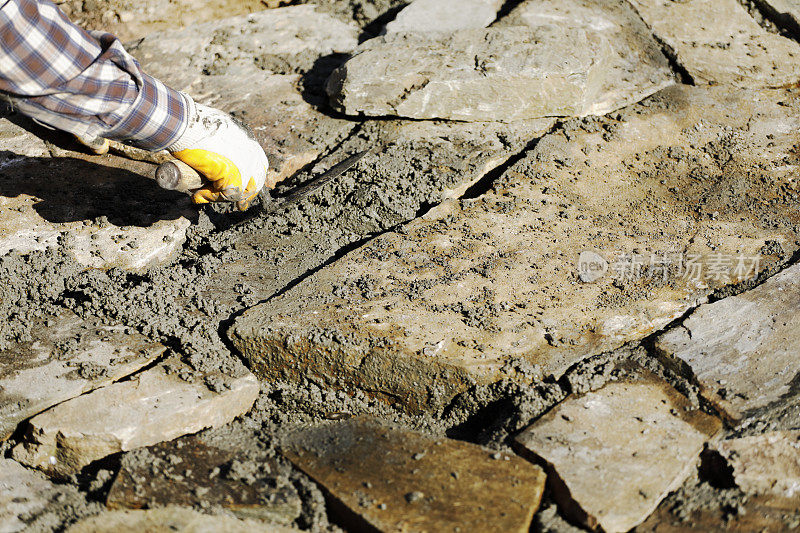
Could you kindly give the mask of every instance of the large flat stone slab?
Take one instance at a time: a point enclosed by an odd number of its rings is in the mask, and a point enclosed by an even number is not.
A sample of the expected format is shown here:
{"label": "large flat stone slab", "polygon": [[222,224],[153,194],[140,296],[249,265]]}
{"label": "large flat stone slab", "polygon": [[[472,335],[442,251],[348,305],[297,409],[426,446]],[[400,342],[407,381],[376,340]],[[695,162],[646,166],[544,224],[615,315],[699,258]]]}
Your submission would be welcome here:
{"label": "large flat stone slab", "polygon": [[113,384],[58,405],[28,421],[24,440],[14,448],[13,455],[18,461],[57,476],[70,475],[90,463],[114,453],[151,445],[229,422],[249,409],[257,397],[259,388],[256,378],[250,372],[235,379],[217,372],[203,376],[193,375],[189,368],[175,361],[170,361],[136,375],[129,380]]}
{"label": "large flat stone slab", "polygon": [[340,141],[354,126],[353,122],[329,117],[308,103],[309,95],[301,92],[303,81],[298,73],[311,70],[321,57],[349,53],[356,47],[358,28],[316,10],[314,5],[301,5],[270,10],[193,26],[181,31],[168,30],[150,35],[130,50],[141,62],[144,69],[169,85],[186,92],[199,102],[230,112],[248,124],[270,159],[270,180],[279,181],[293,174]]}
{"label": "large flat stone slab", "polygon": [[668,493],[678,488],[688,476],[705,443],[721,429],[721,421],[698,410],[692,410],[689,401],[666,383],[645,371],[633,370],[632,374],[588,394],[568,397],[519,435],[515,440],[522,450],[545,463],[553,493],[563,511],[589,528],[612,532],[625,532],[644,521]]}
{"label": "large flat stone slab", "polygon": [[106,326],[96,320],[84,320],[68,311],[57,317],[52,317],[34,331],[34,339],[0,352],[0,441],[8,438],[20,422],[53,406],[132,374],[151,363],[165,351],[165,346],[149,341],[139,334],[130,332],[123,326]]}
{"label": "large flat stone slab", "polygon": [[737,0],[692,0],[677,2],[666,0],[629,0],[659,40],[669,48],[677,63],[681,65],[696,84],[728,84],[750,88],[793,87],[800,81],[800,45],[792,40],[768,32],[757,23]]}
{"label": "large flat stone slab", "polygon": [[[412,33],[389,34],[363,43],[346,63],[333,72],[326,85],[333,106],[350,115],[397,116],[421,119],[437,118],[466,121],[510,121],[550,116],[579,116],[605,113],[636,101],[672,83],[672,77],[665,58],[630,9],[605,9],[598,4],[593,10],[614,21],[604,27],[587,24],[579,4],[556,24],[519,16],[517,25],[501,25],[488,29],[469,29],[446,34]],[[557,13],[563,9],[554,2],[543,7]],[[537,4],[523,7],[529,11],[540,8]]]}
{"label": "large flat stone slab", "polygon": [[285,443],[284,454],[298,467],[324,487],[333,501],[347,509],[341,518],[355,530],[404,531],[492,531],[527,532],[542,495],[544,475],[540,468],[512,455],[495,454],[476,445],[448,439],[435,440],[413,432],[383,427],[364,418],[299,431]]}
{"label": "large flat stone slab", "polygon": [[395,18],[385,26],[385,33],[422,32],[453,32],[473,28],[484,28],[494,21],[498,11],[503,4],[502,0],[415,0],[400,11]]}
{"label": "large flat stone slab", "polygon": [[236,533],[296,533],[300,530],[284,526],[266,523],[256,520],[240,519],[226,515],[217,515],[205,514],[193,509],[175,506],[171,506],[148,510],[107,511],[82,520],[67,529],[67,533],[138,533],[144,531],[152,533],[170,533],[174,532],[185,533],[213,532]]}
{"label": "large flat stone slab", "polygon": [[[153,174],[154,166],[112,157],[93,158],[74,153],[66,157],[50,158],[50,151],[44,142],[20,126],[4,118],[0,122],[0,255],[11,252],[21,254],[62,246],[81,266],[96,268],[118,267],[136,271],[172,260],[181,249],[193,213],[186,198],[176,193],[162,190],[146,177]],[[32,125],[14,114],[6,116],[21,124]]]}
{"label": "large flat stone slab", "polygon": [[796,311],[800,303],[800,264],[782,271],[755,288],[738,295],[700,306],[679,326],[660,336],[656,342],[656,349],[663,359],[699,383],[703,395],[733,422],[738,422],[794,393],[796,377],[800,371],[797,355],[800,339],[797,332],[800,321]]}
{"label": "large flat stone slab", "polygon": [[182,438],[125,454],[121,461],[121,467],[108,493],[106,505],[113,509],[157,507],[175,505],[198,508],[221,507],[229,510],[241,518],[249,518],[290,525],[301,515],[302,502],[295,488],[281,471],[276,461],[265,454],[251,454],[207,444],[201,436],[191,435]]}
{"label": "large flat stone slab", "polygon": [[[746,279],[774,265],[797,248],[795,197],[790,185],[796,166],[797,99],[789,92],[690,88],[673,87],[612,119],[585,122],[543,137],[532,151],[497,179],[495,190],[472,200],[443,204],[428,215],[378,237],[317,272],[265,304],[251,308],[236,319],[228,334],[257,374],[268,379],[300,380],[311,375],[329,386],[344,389],[359,388],[396,405],[412,409],[442,409],[456,395],[472,387],[502,379],[536,380],[548,375],[557,377],[578,361],[650,335],[700,303],[714,290]],[[587,250],[599,256],[605,269],[593,283],[581,281],[578,259]],[[521,359],[536,367],[533,375],[517,374],[514,361]]]}

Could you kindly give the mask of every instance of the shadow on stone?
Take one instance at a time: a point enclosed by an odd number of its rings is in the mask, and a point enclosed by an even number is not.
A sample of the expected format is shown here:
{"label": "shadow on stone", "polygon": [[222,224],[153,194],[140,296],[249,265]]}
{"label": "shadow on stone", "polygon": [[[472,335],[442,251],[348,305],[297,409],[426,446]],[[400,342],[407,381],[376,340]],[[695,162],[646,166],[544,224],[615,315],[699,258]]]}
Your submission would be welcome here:
{"label": "shadow on stone", "polygon": [[37,198],[32,208],[45,220],[52,223],[64,223],[97,219],[103,217],[116,226],[132,226],[147,227],[161,220],[175,220],[184,215],[189,203],[188,197],[179,193],[161,189],[151,180],[145,177],[145,172],[152,172],[153,166],[146,163],[130,162],[107,156],[97,157],[98,161],[121,164],[125,167],[120,168],[69,157],[53,158],[30,158],[5,150],[0,150],[0,196],[11,198],[21,195],[28,195]]}

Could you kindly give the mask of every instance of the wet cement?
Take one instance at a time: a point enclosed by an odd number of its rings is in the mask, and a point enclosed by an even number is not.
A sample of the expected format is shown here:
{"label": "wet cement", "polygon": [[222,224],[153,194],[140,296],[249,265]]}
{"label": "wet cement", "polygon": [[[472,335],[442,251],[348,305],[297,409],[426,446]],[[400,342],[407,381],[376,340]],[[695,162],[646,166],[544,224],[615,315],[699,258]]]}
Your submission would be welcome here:
{"label": "wet cement", "polygon": [[[53,249],[21,257],[11,254],[0,257],[0,283],[4,287],[0,310],[8,318],[0,323],[0,347],[5,348],[26,340],[62,307],[86,317],[98,317],[110,323],[120,323],[168,346],[199,372],[216,367],[233,376],[244,367],[222,335],[235,314],[282,291],[302,277],[350,249],[421,214],[437,202],[448,175],[429,176],[423,172],[431,159],[419,159],[419,145],[393,146],[392,168],[380,169],[388,157],[368,159],[317,194],[287,208],[271,212],[262,200],[245,215],[217,205],[199,210],[180,256],[171,263],[138,274],[114,268],[106,271],[82,269],[69,255],[66,240]],[[260,396],[250,413],[223,428],[202,432],[203,439],[212,444],[273,456],[283,437],[297,428],[358,414],[371,414],[390,423],[432,434],[471,441],[499,450],[510,451],[510,437],[573,392],[591,391],[618,377],[623,362],[634,360],[666,379],[698,405],[702,403],[693,384],[661,367],[650,354],[650,338],[639,345],[596,356],[573,367],[559,381],[544,381],[531,385],[503,381],[477,388],[457,397],[441,416],[423,415],[412,417],[358,392],[351,396],[324,388],[310,380],[300,383],[263,382]],[[30,517],[32,530],[50,531],[59,529],[79,517],[98,512],[120,458],[113,458],[70,479],[62,499],[40,516]],[[263,251],[263,264],[281,267],[281,274],[255,289],[229,279],[230,285],[215,287],[227,266],[243,257],[235,244],[249,235],[274,235],[280,242]],[[745,496],[697,477],[667,499],[678,514],[702,506],[734,509]],[[296,525],[304,529],[335,530],[326,513],[326,504],[318,487],[296,471],[280,475],[300,493],[305,505]],[[389,123],[373,122],[359,127],[330,158],[275,191],[280,196],[343,157],[387,138]],[[402,1],[321,2],[325,8],[367,27]],[[766,413],[745,431],[749,432],[800,427],[800,404],[789,402],[781,411]],[[738,198],[746,202],[747,181],[722,194],[698,179],[698,197],[707,198],[699,210],[708,215]],[[575,128],[602,131],[612,135],[616,124],[626,118],[625,112],[603,119],[590,118],[565,122],[557,127],[565,143]],[[536,529],[564,532],[577,530],[558,515],[556,505],[547,496],[535,520]],[[665,172],[673,154],[651,154],[651,172]],[[795,205],[796,193],[786,189],[775,210]],[[147,461],[146,451],[126,453],[125,461]],[[257,459],[241,465],[245,471],[257,471]],[[721,162],[729,155],[722,145],[714,149]],[[291,263],[288,254],[302,252],[304,260]],[[647,105],[680,105],[653,98]],[[220,292],[236,294],[223,300],[212,295]],[[0,448],[4,454],[10,445],[6,442]],[[479,187],[468,194],[481,195]],[[725,290],[734,293],[745,286]],[[126,209],[118,204],[107,209]]]}

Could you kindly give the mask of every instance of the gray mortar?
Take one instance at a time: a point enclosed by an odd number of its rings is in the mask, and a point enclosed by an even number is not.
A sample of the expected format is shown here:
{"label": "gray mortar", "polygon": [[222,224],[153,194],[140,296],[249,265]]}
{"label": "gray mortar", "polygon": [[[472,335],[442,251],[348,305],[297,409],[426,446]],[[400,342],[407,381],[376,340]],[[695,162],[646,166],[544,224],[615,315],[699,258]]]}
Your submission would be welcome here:
{"label": "gray mortar", "polygon": [[[21,256],[0,256],[0,281],[4,288],[0,308],[8,319],[0,322],[0,349],[30,339],[30,332],[45,326],[48,317],[61,308],[123,324],[169,346],[199,371],[219,368],[232,375],[242,370],[242,364],[219,334],[231,317],[246,307],[275,294],[351,246],[413,218],[439,200],[439,190],[451,184],[454,174],[426,174],[420,170],[431,164],[429,155],[419,159],[424,146],[411,144],[389,146],[385,153],[366,159],[340,179],[294,206],[268,216],[259,214],[234,227],[243,217],[224,208],[207,208],[199,214],[180,257],[170,264],[137,275],[119,270],[83,271],[66,253],[66,240],[58,249]],[[326,389],[313,381],[298,383],[262,383],[262,391],[251,412],[228,426],[202,433],[207,443],[272,456],[282,437],[295,429],[350,415],[370,414],[388,422],[437,436],[458,438],[508,451],[511,437],[572,392],[587,392],[618,376],[620,363],[632,360],[648,367],[698,403],[696,385],[665,370],[639,345],[596,356],[573,367],[559,382],[540,382],[533,386],[505,381],[474,389],[456,398],[441,416],[408,416],[358,391],[350,395]],[[238,304],[221,303],[204,295],[213,274],[241,255],[231,245],[245,234],[254,232],[277,234],[300,247],[306,258],[266,285],[256,299],[247,299],[247,288],[230,288],[243,293]],[[44,514],[31,519],[33,531],[57,531],[83,515],[100,512],[101,506],[86,499],[104,497],[110,470],[100,469],[87,480],[73,479],[73,486],[64,486],[64,497]],[[732,489],[719,489],[704,481],[691,479],[667,500],[680,515],[699,507],[739,509],[737,502],[746,496]],[[280,474],[297,488],[305,503],[302,517],[296,525],[308,530],[336,530],[328,521],[324,500],[317,486],[294,470]],[[321,0],[322,8],[365,26],[403,2],[395,0],[359,1]],[[374,121],[359,127],[319,169],[324,169],[342,158],[388,138],[391,125]],[[738,432],[747,434],[800,427],[800,403],[795,401]],[[628,110],[609,117],[567,121],[547,143],[567,142],[574,129],[605,132],[613,137],[615,123],[625,120]],[[567,533],[577,530],[558,515],[556,506],[547,496],[533,526],[538,530]],[[744,198],[746,183],[724,195],[700,191],[702,212],[712,212],[731,196]],[[265,67],[301,73],[309,68],[309,58],[296,58],[284,65],[275,58],[262,58]],[[281,263],[291,251],[289,246],[265,251],[265,260]],[[278,196],[311,176],[307,172],[278,188]],[[123,461],[146,460],[146,450],[125,454]],[[671,154],[652,153],[654,164],[668,164]],[[678,104],[655,97],[644,104],[665,107]],[[256,459],[236,467],[243,473],[256,471]],[[780,207],[792,205],[796,198],[787,196]],[[724,158],[725,146],[710,147]],[[546,158],[548,147],[542,143],[537,150]],[[11,443],[0,444],[0,452],[7,453]]]}

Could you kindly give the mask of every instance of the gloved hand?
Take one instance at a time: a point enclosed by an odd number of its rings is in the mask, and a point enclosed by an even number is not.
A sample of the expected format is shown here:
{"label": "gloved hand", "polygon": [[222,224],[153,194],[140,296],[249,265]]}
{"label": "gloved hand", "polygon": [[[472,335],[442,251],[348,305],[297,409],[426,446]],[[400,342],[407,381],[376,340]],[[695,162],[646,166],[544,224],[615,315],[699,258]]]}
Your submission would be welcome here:
{"label": "gloved hand", "polygon": [[[189,122],[185,131],[177,141],[167,148],[173,156],[189,165],[211,182],[207,185],[195,192],[192,199],[197,204],[219,201],[237,202],[240,207],[245,206],[254,198],[265,184],[267,176],[268,160],[263,150],[247,129],[228,114],[216,109],[193,102],[190,98],[186,97],[188,104]],[[274,187],[275,183],[268,183],[269,188]]]}

